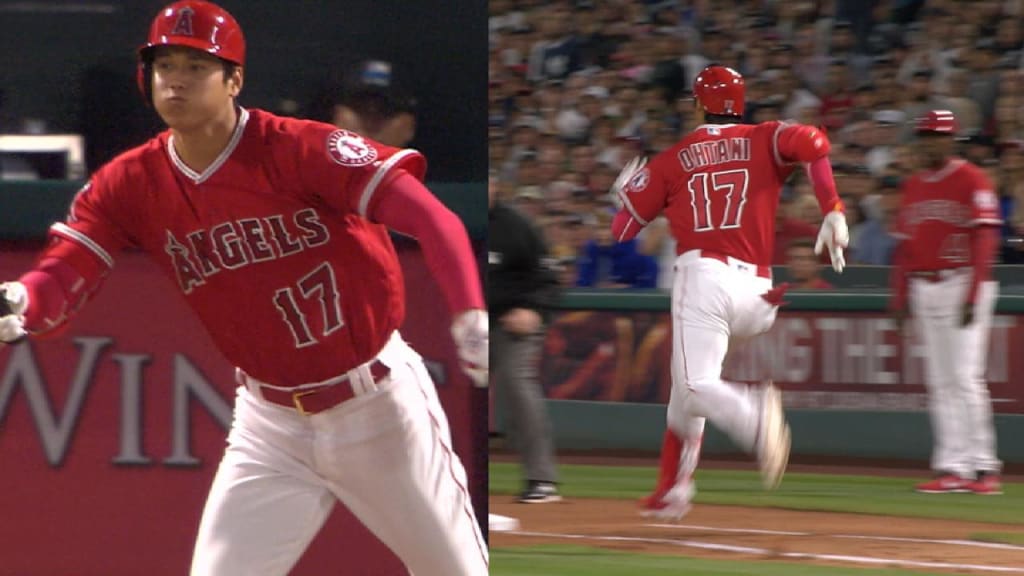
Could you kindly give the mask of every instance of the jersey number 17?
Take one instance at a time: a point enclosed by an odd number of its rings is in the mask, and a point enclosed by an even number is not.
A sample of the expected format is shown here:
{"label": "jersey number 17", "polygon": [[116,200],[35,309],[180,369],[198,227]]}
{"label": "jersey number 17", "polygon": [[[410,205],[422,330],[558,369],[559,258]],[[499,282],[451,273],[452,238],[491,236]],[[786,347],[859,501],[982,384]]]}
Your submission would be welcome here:
{"label": "jersey number 17", "polygon": [[717,229],[712,217],[713,198],[724,196],[725,206],[721,220],[717,225],[718,229],[739,228],[743,209],[747,199],[749,175],[746,168],[725,171],[706,173],[696,173],[691,176],[687,184],[693,209],[695,232],[708,231]]}
{"label": "jersey number 17", "polygon": [[322,319],[321,338],[327,336],[344,326],[340,303],[340,297],[334,272],[328,263],[324,262],[308,274],[299,279],[294,286],[287,286],[276,291],[273,300],[293,336],[296,348],[302,348],[317,343],[318,339],[311,331],[307,318],[301,309],[315,306],[314,301],[318,301]]}

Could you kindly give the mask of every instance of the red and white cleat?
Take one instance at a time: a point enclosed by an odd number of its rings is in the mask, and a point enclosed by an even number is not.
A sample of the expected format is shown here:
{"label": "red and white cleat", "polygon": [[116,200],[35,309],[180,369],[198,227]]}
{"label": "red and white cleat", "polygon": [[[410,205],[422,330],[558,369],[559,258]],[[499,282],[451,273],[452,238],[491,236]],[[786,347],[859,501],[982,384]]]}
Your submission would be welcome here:
{"label": "red and white cleat", "polygon": [[676,484],[666,492],[659,491],[640,500],[640,514],[645,517],[675,522],[680,520],[692,509],[692,500],[696,492],[692,481],[688,480]]}
{"label": "red and white cleat", "polygon": [[974,481],[949,473],[944,473],[930,480],[916,485],[914,490],[920,493],[932,494],[949,493],[966,493],[971,491],[970,486]]}
{"label": "red and white cleat", "polygon": [[1003,494],[1002,486],[1000,477],[998,473],[990,472],[981,472],[976,480],[972,481],[967,485],[967,489],[972,493],[982,495],[999,495]]}

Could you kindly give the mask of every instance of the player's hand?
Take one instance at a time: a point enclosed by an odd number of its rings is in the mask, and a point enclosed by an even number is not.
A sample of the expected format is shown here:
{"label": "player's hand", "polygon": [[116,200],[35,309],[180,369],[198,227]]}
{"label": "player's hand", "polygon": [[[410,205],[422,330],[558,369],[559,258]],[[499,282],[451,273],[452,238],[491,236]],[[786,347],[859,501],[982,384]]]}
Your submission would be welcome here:
{"label": "player's hand", "polygon": [[818,235],[814,250],[814,254],[821,254],[823,248],[827,247],[833,268],[837,273],[841,273],[845,267],[844,251],[849,242],[849,232],[844,212],[836,211],[831,211],[824,219]]}
{"label": "player's hand", "polygon": [[19,282],[0,283],[0,344],[10,344],[17,343],[28,335],[24,328],[24,312],[27,307],[28,295],[24,285]]}
{"label": "player's hand", "polygon": [[641,156],[636,156],[625,165],[613,183],[609,192],[610,197],[615,206],[616,210],[621,209],[623,204],[621,198],[621,193],[634,175],[646,165],[647,159]]}
{"label": "player's hand", "polygon": [[479,309],[465,310],[457,315],[451,327],[451,333],[454,340],[462,369],[478,387],[486,387],[488,383],[489,365],[489,319],[486,311]]}
{"label": "player's hand", "polygon": [[524,336],[535,333],[540,327],[542,322],[542,318],[538,312],[534,310],[525,308],[514,308],[506,313],[500,318],[500,322],[503,328],[508,332],[515,335]]}

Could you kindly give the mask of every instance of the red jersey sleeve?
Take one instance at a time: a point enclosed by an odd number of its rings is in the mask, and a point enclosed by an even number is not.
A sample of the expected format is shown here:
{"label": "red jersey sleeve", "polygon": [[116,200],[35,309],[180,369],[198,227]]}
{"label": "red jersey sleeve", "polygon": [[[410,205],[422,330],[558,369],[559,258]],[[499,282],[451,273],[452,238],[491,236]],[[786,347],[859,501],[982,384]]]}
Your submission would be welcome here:
{"label": "red jersey sleeve", "polygon": [[98,171],[83,187],[72,200],[66,220],[52,225],[49,230],[50,242],[41,258],[54,257],[68,261],[85,279],[93,279],[105,275],[114,265],[116,256],[125,248],[135,244],[130,234],[122,225],[121,213],[130,209],[125,206],[126,197],[118,192],[126,179],[118,174],[116,169]]}
{"label": "red jersey sleeve", "polygon": [[773,149],[777,163],[781,165],[797,162],[802,163],[808,163],[828,155],[831,147],[828,139],[819,129],[806,125],[780,122],[773,135]]}
{"label": "red jersey sleeve", "polygon": [[381,185],[403,170],[422,181],[426,171],[426,160],[418,151],[389,147],[350,131],[338,129],[332,125],[308,121],[300,130],[299,156],[297,170],[305,188],[313,191],[334,208],[344,213],[354,212],[364,217],[371,213],[379,192],[386,188]]}
{"label": "red jersey sleeve", "polygon": [[659,156],[634,175],[619,193],[624,208],[641,226],[645,226],[657,216],[665,206],[668,195],[668,188]]}
{"label": "red jersey sleeve", "polygon": [[983,225],[1001,225],[1000,206],[998,198],[995,194],[993,184],[981,168],[972,167],[971,177],[973,184],[969,188],[968,192],[971,196],[964,201],[970,206],[971,214],[970,224],[974,226]]}
{"label": "red jersey sleeve", "polygon": [[135,244],[127,231],[118,223],[121,215],[132,211],[128,204],[131,197],[118,196],[124,179],[117,176],[117,167],[98,171],[73,199],[66,220],[52,225],[49,232],[49,243],[38,259],[35,267],[20,278],[30,292],[30,304],[26,314],[26,329],[35,334],[47,333],[65,323],[71,315],[78,311],[99,288],[114,264],[115,258],[123,248]]}

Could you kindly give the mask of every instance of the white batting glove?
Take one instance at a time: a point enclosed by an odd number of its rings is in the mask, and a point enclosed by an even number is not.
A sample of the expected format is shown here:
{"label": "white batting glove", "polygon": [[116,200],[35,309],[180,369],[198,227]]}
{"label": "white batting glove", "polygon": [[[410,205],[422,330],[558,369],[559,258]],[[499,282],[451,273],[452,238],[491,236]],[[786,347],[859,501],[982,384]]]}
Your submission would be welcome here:
{"label": "white batting glove", "polygon": [[486,311],[477,309],[463,311],[455,318],[451,327],[451,333],[456,346],[462,369],[470,378],[477,387],[484,387],[488,386],[489,362],[489,319]]}
{"label": "white batting glove", "polygon": [[28,304],[28,295],[25,286],[19,282],[0,283],[0,344],[10,344],[15,343],[27,336],[24,326],[24,314]]}
{"label": "white batting glove", "polygon": [[645,157],[638,156],[629,161],[623,168],[612,185],[609,191],[609,195],[617,210],[621,209],[623,204],[621,197],[622,192],[633,176],[645,166],[647,161]]}
{"label": "white batting glove", "polygon": [[849,232],[844,212],[832,211],[825,217],[819,232],[814,249],[814,254],[821,254],[823,248],[827,247],[831,260],[833,269],[838,273],[842,273],[845,266],[844,250],[849,245]]}

